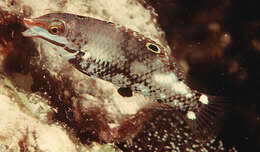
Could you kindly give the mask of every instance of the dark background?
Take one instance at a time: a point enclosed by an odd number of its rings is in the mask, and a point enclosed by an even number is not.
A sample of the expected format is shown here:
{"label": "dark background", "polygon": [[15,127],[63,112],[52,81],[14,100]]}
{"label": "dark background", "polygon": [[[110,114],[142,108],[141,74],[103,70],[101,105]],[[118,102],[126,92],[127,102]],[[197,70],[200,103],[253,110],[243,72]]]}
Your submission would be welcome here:
{"label": "dark background", "polygon": [[260,14],[260,6],[257,0],[198,0],[146,0],[143,5],[147,7],[153,6],[158,14],[158,21],[161,27],[166,33],[166,38],[172,49],[172,53],[186,68],[188,81],[191,86],[196,89],[213,94],[228,97],[231,104],[229,108],[229,115],[224,124],[224,128],[220,135],[226,147],[236,147],[237,150],[243,152],[250,151],[260,151],[260,108],[259,99],[260,95],[259,91],[260,85]]}

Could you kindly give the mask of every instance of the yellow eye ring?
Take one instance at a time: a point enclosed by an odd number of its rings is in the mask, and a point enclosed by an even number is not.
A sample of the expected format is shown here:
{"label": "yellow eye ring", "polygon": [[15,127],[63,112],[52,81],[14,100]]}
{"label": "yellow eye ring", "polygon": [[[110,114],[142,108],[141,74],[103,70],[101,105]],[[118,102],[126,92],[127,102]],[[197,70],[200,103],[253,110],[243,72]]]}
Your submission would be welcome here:
{"label": "yellow eye ring", "polygon": [[162,51],[160,49],[156,44],[151,43],[147,42],[149,43],[146,43],[146,48],[152,52],[158,54]]}
{"label": "yellow eye ring", "polygon": [[49,27],[49,32],[52,34],[58,34],[59,32],[60,31],[58,26],[53,26]]}
{"label": "yellow eye ring", "polygon": [[61,34],[59,33],[64,33],[65,29],[64,31],[65,28],[64,23],[63,23],[60,21],[56,21],[52,22],[50,26],[48,28],[49,33],[50,33],[54,35]]}

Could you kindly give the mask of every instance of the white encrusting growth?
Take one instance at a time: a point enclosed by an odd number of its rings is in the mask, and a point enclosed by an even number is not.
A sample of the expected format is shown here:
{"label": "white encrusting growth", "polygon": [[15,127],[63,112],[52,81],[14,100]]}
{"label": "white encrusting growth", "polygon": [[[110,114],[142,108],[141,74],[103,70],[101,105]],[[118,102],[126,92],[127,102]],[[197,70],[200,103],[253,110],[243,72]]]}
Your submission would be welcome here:
{"label": "white encrusting growth", "polygon": [[196,114],[192,111],[188,111],[186,115],[188,118],[188,119],[195,120],[196,118]]}
{"label": "white encrusting growth", "polygon": [[200,102],[204,104],[208,104],[209,103],[208,98],[206,95],[202,94],[199,99]]}

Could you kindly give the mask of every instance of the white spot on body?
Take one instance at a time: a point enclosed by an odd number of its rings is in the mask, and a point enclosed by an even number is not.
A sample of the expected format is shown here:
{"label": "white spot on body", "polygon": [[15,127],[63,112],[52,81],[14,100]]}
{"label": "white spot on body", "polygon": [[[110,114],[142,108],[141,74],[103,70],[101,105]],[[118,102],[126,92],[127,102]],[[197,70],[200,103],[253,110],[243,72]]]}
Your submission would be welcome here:
{"label": "white spot on body", "polygon": [[188,111],[186,115],[188,119],[195,120],[196,118],[196,114],[192,111]]}
{"label": "white spot on body", "polygon": [[160,87],[162,87],[166,89],[169,89],[169,91],[174,93],[175,94],[188,95],[186,96],[191,97],[191,91],[189,87],[181,81],[178,80],[177,76],[173,73],[162,74],[160,73],[157,73],[153,74],[153,79],[156,83],[156,85],[160,85]]}
{"label": "white spot on body", "polygon": [[200,102],[204,104],[208,104],[209,103],[208,98],[206,95],[202,94],[199,99]]}
{"label": "white spot on body", "polygon": [[174,74],[170,73],[171,74],[154,74],[154,80],[159,83],[165,84],[172,83],[176,83],[177,82],[177,78]]}
{"label": "white spot on body", "polygon": [[185,95],[189,93],[190,91],[189,87],[187,85],[180,81],[181,82],[178,82],[172,85],[172,90],[176,92],[177,93],[181,93],[179,94]]}

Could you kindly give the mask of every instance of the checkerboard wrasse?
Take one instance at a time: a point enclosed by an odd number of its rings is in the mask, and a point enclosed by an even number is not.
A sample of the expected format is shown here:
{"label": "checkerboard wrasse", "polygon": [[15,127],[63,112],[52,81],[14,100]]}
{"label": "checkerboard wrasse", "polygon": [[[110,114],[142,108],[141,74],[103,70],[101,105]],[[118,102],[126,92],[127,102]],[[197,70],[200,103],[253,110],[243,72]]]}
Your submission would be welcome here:
{"label": "checkerboard wrasse", "polygon": [[168,54],[167,50],[151,39],[145,37],[141,34],[125,27],[117,24],[88,17],[64,13],[51,13],[32,19],[24,19],[24,23],[28,29],[22,34],[26,37],[38,37],[63,48],[57,53],[71,64],[77,69],[90,77],[102,79],[110,82],[119,88],[128,88],[135,93],[140,93],[164,105],[166,105],[180,112],[183,117],[195,132],[203,137],[207,137],[212,135],[216,135],[225,113],[225,102],[224,98],[206,94],[190,88],[186,83],[180,68],[176,63],[174,58]]}

